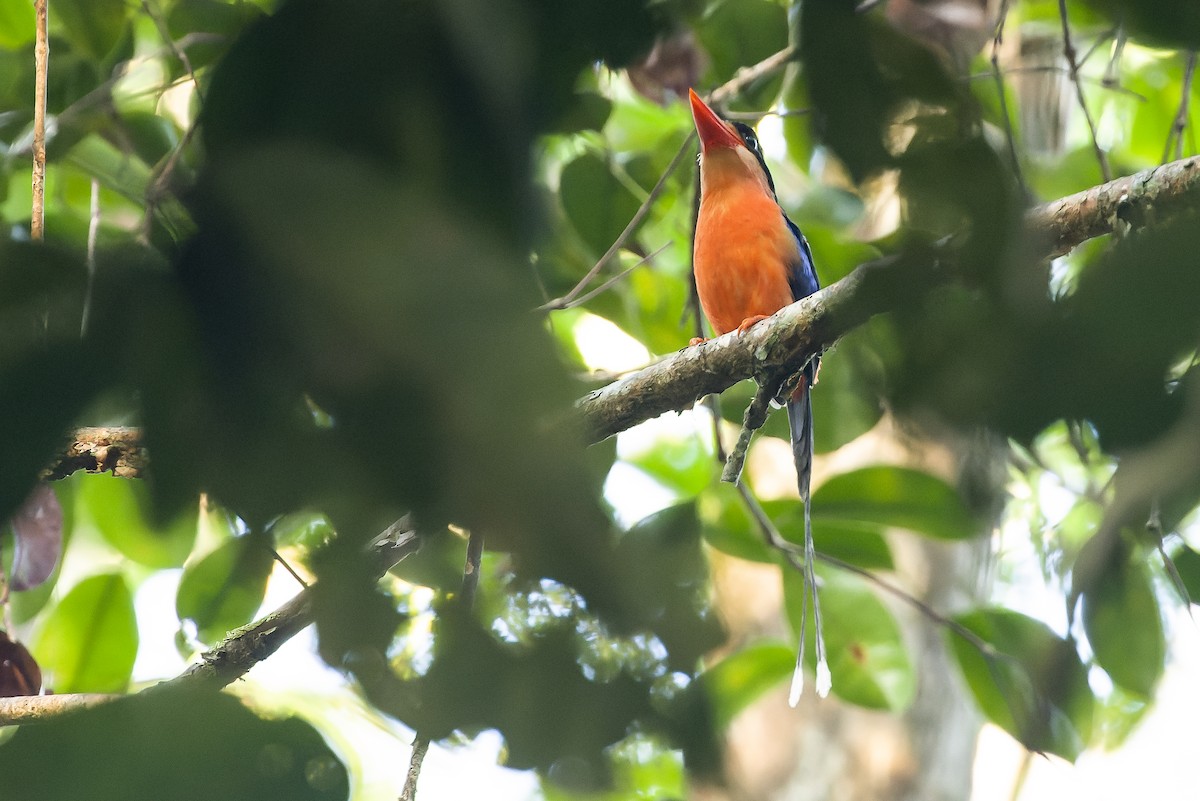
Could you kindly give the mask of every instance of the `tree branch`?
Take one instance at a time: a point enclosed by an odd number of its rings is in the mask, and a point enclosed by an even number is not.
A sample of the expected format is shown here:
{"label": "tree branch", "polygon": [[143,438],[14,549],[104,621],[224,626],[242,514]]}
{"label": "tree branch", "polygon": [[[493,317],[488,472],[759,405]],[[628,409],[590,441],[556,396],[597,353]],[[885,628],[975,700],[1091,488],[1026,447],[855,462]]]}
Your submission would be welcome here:
{"label": "tree branch", "polygon": [[[950,279],[952,272],[939,267],[938,260],[951,257],[945,250],[884,258],[861,265],[847,277],[787,307],[742,335],[731,333],[678,352],[581,398],[576,404],[588,442],[599,441],[666,412],[684,410],[706,395],[721,392],[746,377],[789,369],[798,370],[812,357],[875,315],[898,309],[924,295],[934,284]],[[1112,232],[1118,216],[1132,210],[1153,208],[1161,213],[1179,210],[1200,191],[1200,157],[1193,157],[1127,176],[1029,210],[1024,217],[1030,238],[1041,243],[1045,258],[1062,255],[1084,241]]]}
{"label": "tree branch", "polygon": [[[313,622],[309,586],[277,610],[249,625],[230,633],[225,640],[202,655],[200,661],[190,666],[178,676],[146,688],[143,692],[160,692],[182,688],[217,691],[242,677],[255,665],[269,657],[287,641]],[[36,722],[128,696],[117,694],[64,694],[55,695],[0,698],[0,726]],[[419,549],[420,537],[409,517],[405,516],[394,523],[372,541],[369,547],[379,576]]]}

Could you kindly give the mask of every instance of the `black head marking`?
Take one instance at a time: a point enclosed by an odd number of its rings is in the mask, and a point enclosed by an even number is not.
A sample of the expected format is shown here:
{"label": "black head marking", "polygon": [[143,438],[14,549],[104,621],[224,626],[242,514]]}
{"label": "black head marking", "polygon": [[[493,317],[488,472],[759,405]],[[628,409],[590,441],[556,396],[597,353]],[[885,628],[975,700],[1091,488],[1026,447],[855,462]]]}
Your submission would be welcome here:
{"label": "black head marking", "polygon": [[767,179],[768,185],[774,195],[775,189],[772,177],[765,161],[758,138],[753,128],[746,124],[741,122],[732,122],[733,126],[741,138],[746,147],[754,154],[760,165]]}

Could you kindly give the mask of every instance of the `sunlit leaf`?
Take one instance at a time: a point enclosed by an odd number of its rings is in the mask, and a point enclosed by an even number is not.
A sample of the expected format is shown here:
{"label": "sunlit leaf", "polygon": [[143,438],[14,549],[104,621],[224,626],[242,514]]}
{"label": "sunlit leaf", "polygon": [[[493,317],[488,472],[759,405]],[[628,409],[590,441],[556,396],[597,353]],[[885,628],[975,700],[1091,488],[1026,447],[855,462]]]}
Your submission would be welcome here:
{"label": "sunlit leaf", "polygon": [[229,539],[197,561],[185,567],[176,596],[176,611],[180,620],[191,620],[197,627],[200,639],[205,642],[215,641],[232,630],[249,622],[262,603],[273,562],[273,555],[262,538],[248,535]]}
{"label": "sunlit leaf", "polygon": [[197,515],[194,509],[169,525],[157,526],[149,518],[151,513],[150,492],[142,483],[106,475],[83,476],[79,484],[78,502],[107,541],[127,557],[149,567],[160,568],[181,566],[191,552],[197,533]]}
{"label": "sunlit leaf", "polygon": [[1129,692],[1150,698],[1164,668],[1166,642],[1160,610],[1148,573],[1143,565],[1121,558],[1111,564],[1102,577],[1082,593],[1082,620],[1097,663],[1107,672],[1114,682]]}
{"label": "sunlit leaf", "polygon": [[984,609],[957,616],[955,620],[980,638],[993,652],[985,653],[950,630],[946,635],[973,696],[987,718],[1010,733],[1029,749],[1053,753],[1073,761],[1090,740],[1093,721],[1094,698],[1088,683],[1086,670],[1072,644],[1056,636],[1046,625],[1019,613],[1002,609]]}
{"label": "sunlit leaf", "polygon": [[130,589],[121,573],[107,573],[87,578],[77,584],[57,605],[44,622],[32,650],[45,672],[47,687],[58,693],[79,692],[120,692],[127,686],[137,651],[139,636]]}
{"label": "sunlit leaf", "polygon": [[0,47],[9,48],[15,50],[33,41],[35,34],[35,17],[33,3],[22,0],[0,0]]}

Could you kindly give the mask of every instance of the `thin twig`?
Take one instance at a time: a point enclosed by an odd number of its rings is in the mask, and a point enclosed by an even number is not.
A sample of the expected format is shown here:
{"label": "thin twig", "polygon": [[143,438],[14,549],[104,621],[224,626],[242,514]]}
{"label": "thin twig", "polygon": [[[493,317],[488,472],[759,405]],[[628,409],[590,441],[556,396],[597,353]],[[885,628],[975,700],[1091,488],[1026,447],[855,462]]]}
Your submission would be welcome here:
{"label": "thin twig", "polygon": [[[1079,80],[1084,83],[1099,87],[1115,93],[1131,97],[1143,103],[1148,102],[1148,98],[1144,95],[1123,85],[1107,83],[1104,79],[1099,79],[1084,75],[1080,75]],[[1069,69],[1060,66],[1050,65],[1033,65],[1020,67],[1007,67],[1002,69],[1002,75],[1007,76],[1024,74],[1045,73],[1070,74]],[[994,80],[994,73],[990,70],[986,72],[974,73],[962,79],[970,82],[988,80]]]}
{"label": "thin twig", "polygon": [[784,67],[795,58],[797,51],[793,46],[788,46],[758,63],[738,70],[730,80],[713,90],[706,99],[710,106],[723,104],[739,94],[752,84],[776,72]]}
{"label": "thin twig", "polygon": [[96,249],[100,217],[100,208],[99,201],[100,183],[98,178],[92,178],[91,185],[89,220],[86,249],[87,281],[80,327],[80,334],[81,338],[86,336],[94,287],[96,268]]}
{"label": "thin twig", "polygon": [[607,280],[599,286],[569,302],[562,298],[549,302],[538,307],[537,311],[544,312],[573,308],[585,304],[619,282],[639,267],[650,262],[674,243],[670,240],[650,253],[642,257],[639,261]]}
{"label": "thin twig", "polygon": [[1098,140],[1096,125],[1088,108],[1079,74],[1079,61],[1071,39],[1066,0],[1059,0],[1059,8],[1063,37],[1063,52],[1068,64],[1071,80],[1075,87],[1078,103],[1084,115],[1089,131],[1094,151],[1101,169],[1102,176],[1105,182],[1112,180],[1111,169],[1105,153]]}
{"label": "thin twig", "polygon": [[1191,89],[1196,65],[1197,56],[1196,51],[1192,50],[1188,53],[1186,61],[1179,107],[1164,148],[1162,162],[1167,163],[1171,156],[1172,144],[1174,144],[1174,159],[1178,160],[1183,158],[1184,144],[1184,133],[1187,127]]}
{"label": "thin twig", "polygon": [[149,241],[151,223],[155,209],[159,200],[165,193],[167,184],[173,173],[184,149],[198,130],[197,124],[194,120],[165,160],[161,161],[155,168],[150,177],[146,194],[146,206],[141,225],[141,236],[144,241]]}
{"label": "thin twig", "polygon": [[33,141],[32,203],[30,235],[34,241],[44,240],[45,212],[46,140],[46,105],[49,49],[47,21],[48,11],[48,0],[34,0],[36,33],[35,38],[35,87]]}
{"label": "thin twig", "polygon": [[418,738],[413,742],[413,749],[408,770],[402,792],[400,796],[400,801],[415,801],[418,781],[422,765],[429,746],[429,740]]}
{"label": "thin twig", "polygon": [[999,62],[999,54],[1003,41],[1004,28],[1009,10],[1009,0],[1002,0],[1000,12],[993,39],[991,56],[992,72],[996,86],[1000,110],[1004,123],[1006,137],[1012,169],[1023,195],[1028,194],[1016,147],[1014,129],[1010,115],[1004,81]]}
{"label": "thin twig", "polygon": [[721,477],[721,481],[738,485],[753,433],[764,425],[770,410],[770,402],[777,397],[785,377],[781,377],[771,380],[763,379],[759,384],[754,397],[745,410],[742,429],[736,442],[726,461]]}
{"label": "thin twig", "polygon": [[640,225],[663,190],[669,177],[684,159],[696,134],[693,131],[683,142],[663,173],[619,236],[582,279],[564,296],[545,304],[542,308],[554,309],[567,308],[625,244]]}
{"label": "thin twig", "polygon": [[164,43],[181,63],[192,82],[198,99],[203,107],[204,99],[199,82],[190,60],[185,51],[171,36],[166,21],[158,11],[152,7],[150,0],[142,0],[142,7],[154,23]]}

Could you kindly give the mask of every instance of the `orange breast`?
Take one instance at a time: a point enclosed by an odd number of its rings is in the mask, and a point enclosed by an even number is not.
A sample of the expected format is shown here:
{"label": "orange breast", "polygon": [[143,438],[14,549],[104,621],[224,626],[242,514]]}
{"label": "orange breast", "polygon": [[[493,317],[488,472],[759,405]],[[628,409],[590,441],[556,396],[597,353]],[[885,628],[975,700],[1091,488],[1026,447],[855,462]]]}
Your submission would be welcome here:
{"label": "orange breast", "polygon": [[792,292],[787,280],[789,265],[797,263],[800,257],[798,245],[774,199],[765,194],[759,186],[748,183],[722,187],[720,192],[702,196],[694,248],[694,268],[700,300],[706,316],[718,335],[736,329],[745,318],[772,314],[793,301]]}

